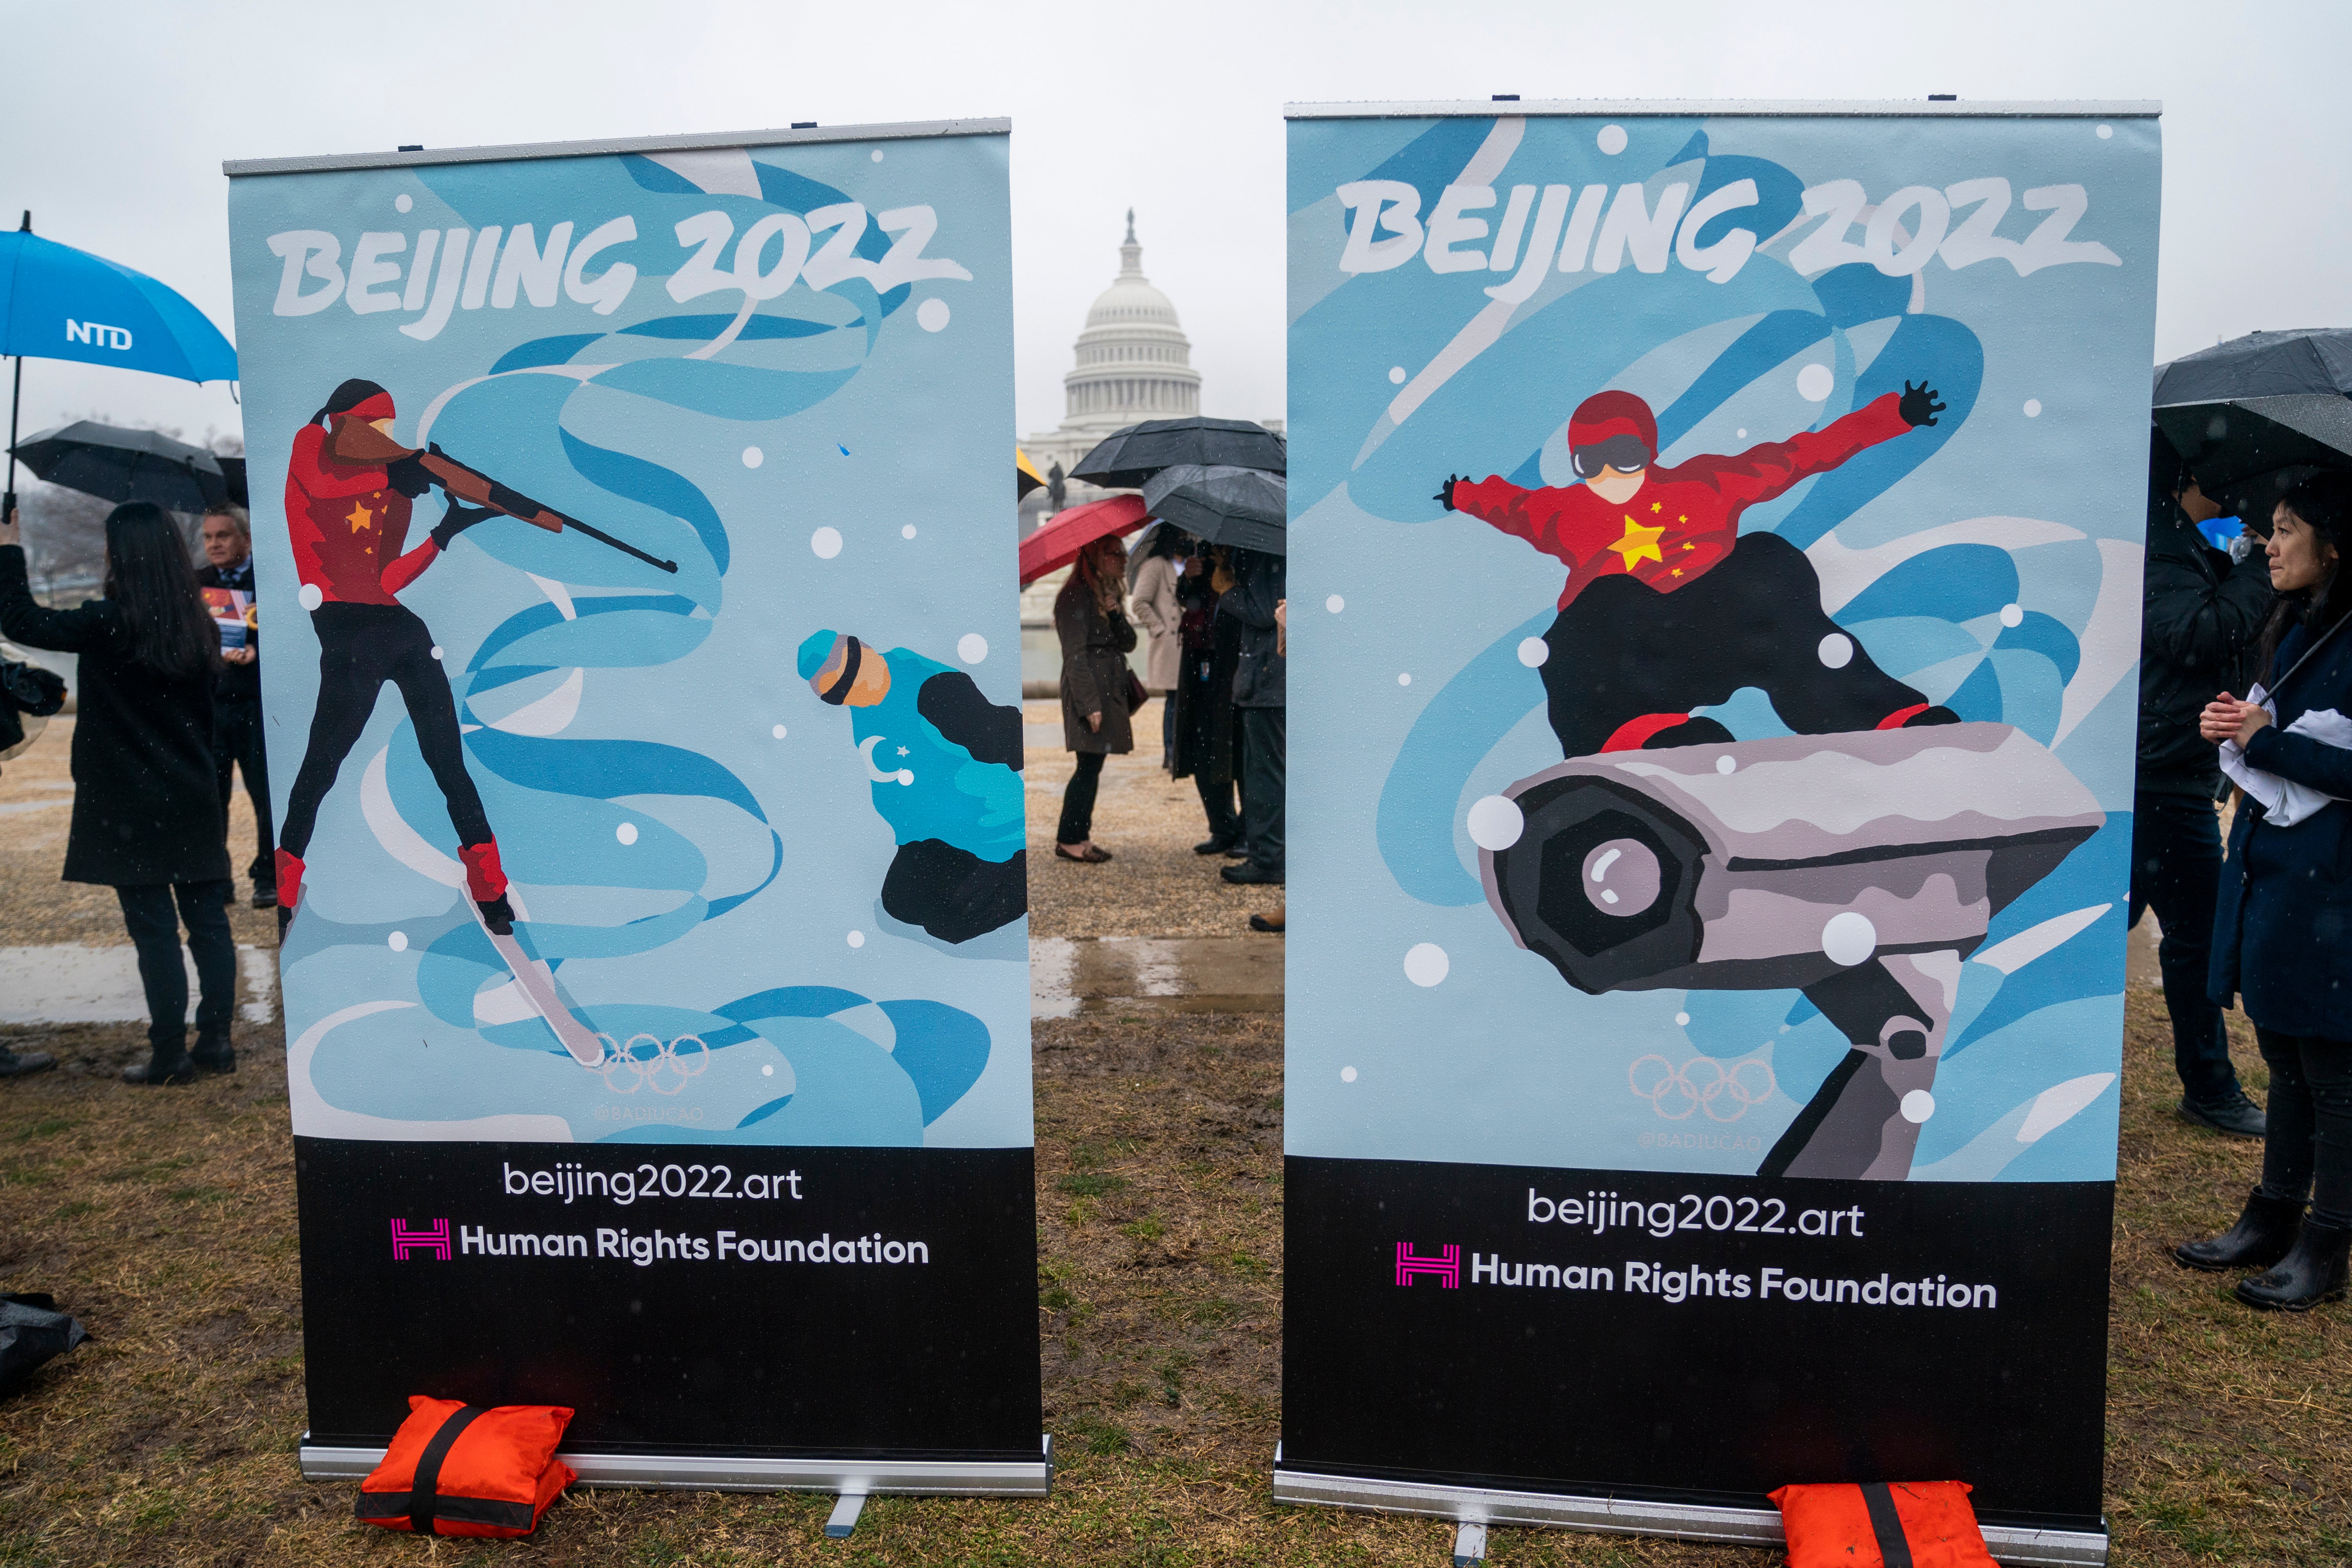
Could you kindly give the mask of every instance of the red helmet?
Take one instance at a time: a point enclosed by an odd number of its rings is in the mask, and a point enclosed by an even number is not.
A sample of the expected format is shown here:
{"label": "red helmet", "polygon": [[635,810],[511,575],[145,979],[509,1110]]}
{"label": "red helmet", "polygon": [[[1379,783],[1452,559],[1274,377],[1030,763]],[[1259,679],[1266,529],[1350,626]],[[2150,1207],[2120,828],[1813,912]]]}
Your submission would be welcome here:
{"label": "red helmet", "polygon": [[[1643,399],[1631,393],[1612,390],[1597,393],[1584,400],[1571,415],[1568,426],[1568,443],[1572,457],[1581,449],[1618,444],[1622,437],[1637,442],[1647,459],[1654,460],[1657,450],[1657,429],[1654,416]],[[1577,464],[1580,473],[1585,465]]]}

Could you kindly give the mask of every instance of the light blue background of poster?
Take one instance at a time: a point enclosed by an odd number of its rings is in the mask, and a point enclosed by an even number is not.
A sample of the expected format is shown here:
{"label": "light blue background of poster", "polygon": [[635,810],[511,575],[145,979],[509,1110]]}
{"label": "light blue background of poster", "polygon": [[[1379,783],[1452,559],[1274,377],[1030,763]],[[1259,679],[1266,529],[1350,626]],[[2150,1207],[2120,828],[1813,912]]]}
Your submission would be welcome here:
{"label": "light blue background of poster", "polygon": [[[999,133],[866,140],[848,138],[661,159],[604,155],[237,177],[229,197],[275,799],[282,815],[318,687],[318,644],[297,597],[282,503],[291,439],[340,381],[360,375],[393,392],[404,444],[444,391],[504,371],[448,398],[430,437],[522,492],[681,563],[671,577],[570,531],[555,538],[503,519],[478,525],[400,596],[429,624],[467,717],[483,725],[579,678],[577,713],[520,763],[488,769],[488,727],[465,742],[509,873],[539,922],[572,933],[555,973],[583,1021],[619,1040],[698,1037],[710,1048],[700,1074],[653,1085],[576,1067],[538,1019],[473,1027],[463,993],[504,982],[456,890],[404,865],[362,816],[363,770],[378,752],[400,817],[443,857],[456,838],[390,687],[321,809],[283,978],[288,1035],[309,1080],[295,1087],[297,1132],[372,1138],[657,1139],[738,1143],[1025,1146],[1032,1141],[1025,917],[954,950],[887,920],[877,898],[897,845],[850,733],[850,713],[821,703],[793,667],[800,641],[827,628],[969,672],[989,701],[1017,707],[1007,138]],[[285,269],[268,237],[301,229],[333,233],[347,269],[362,230],[404,235],[385,294],[401,297],[420,230],[573,223],[573,242],[626,214],[637,236],[596,256],[583,283],[625,261],[641,273],[616,311],[601,315],[570,293],[455,310],[429,342],[402,331],[429,311],[273,313]],[[847,200],[873,214],[926,205],[938,224],[922,254],[969,271],[879,293],[863,279],[767,299],[731,347],[689,359],[745,296],[733,289],[677,302],[664,286],[697,252],[674,228],[699,212],[727,212],[737,237],[762,217]],[[513,668],[474,669],[494,636],[540,639]],[[415,502],[412,549],[441,515],[437,490]],[[437,981],[424,970],[435,942],[459,956]],[[856,256],[880,258],[891,238],[870,225]],[[594,742],[650,742],[672,752],[599,749]],[[635,595],[640,604],[600,616],[598,600]],[[532,574],[562,584],[569,617]],[[607,799],[616,764],[634,786]]]}
{"label": "light blue background of poster", "polygon": [[[1420,256],[1390,271],[1341,273],[1348,219],[1336,187],[1373,177],[1412,184],[1423,220],[1506,122],[1488,118],[1297,119],[1289,122],[1291,627],[1286,1151],[1300,1155],[1726,1173],[1752,1172],[1847,1045],[1795,992],[1578,992],[1512,940],[1478,893],[1469,805],[1559,760],[1537,672],[1516,660],[1517,643],[1550,626],[1560,563],[1432,498],[1447,474],[1571,484],[1561,430],[1571,409],[1604,386],[1639,392],[1663,417],[1665,465],[1816,428],[1905,380],[1932,379],[1951,406],[1938,428],[1897,438],[1883,469],[1826,475],[1746,514],[1741,528],[1860,551],[1963,520],[2019,518],[2060,525],[2049,542],[1972,555],[1926,553],[1847,629],[1892,673],[1974,718],[2001,719],[2042,741],[2107,812],[2106,827],[1993,922],[1987,945],[2061,916],[2087,923],[2013,974],[1968,963],[1913,1180],[2097,1180],[2113,1178],[2137,694],[2137,620],[2158,230],[2159,140],[2154,119],[1658,116],[1532,117],[1489,184],[1486,248],[1514,184],[1646,183],[1650,206],[1665,184],[1757,177],[1765,194],[1855,179],[1874,203],[1900,187],[2005,177],[2013,201],[1997,234],[2022,240],[2049,215],[2022,209],[2029,189],[2079,184],[2089,203],[2068,239],[2105,245],[2121,265],[1928,264],[1916,283],[1862,267],[1835,302],[1786,265],[1787,249],[1822,220],[1766,225],[1765,246],[1725,285],[1671,259],[1663,273],[1553,274],[1500,336],[1398,424],[1386,413],[1513,272],[1434,273]],[[1650,1055],[1686,1069],[1767,1062],[1779,1089],[1732,1117],[1664,1117],[1630,1086],[1629,1067]],[[2038,1096],[2064,1083],[2093,1098],[2033,1143],[2014,1138]],[[1784,731],[1752,688],[1717,713],[1742,739]],[[1829,318],[1761,355],[1749,331],[1774,311]],[[1427,988],[1407,979],[1405,953],[1425,942],[1448,955],[1446,978]],[[1819,363],[1835,376],[1825,402],[1801,394],[1798,373]],[[1434,826],[1415,842],[1393,830],[1415,796]]]}

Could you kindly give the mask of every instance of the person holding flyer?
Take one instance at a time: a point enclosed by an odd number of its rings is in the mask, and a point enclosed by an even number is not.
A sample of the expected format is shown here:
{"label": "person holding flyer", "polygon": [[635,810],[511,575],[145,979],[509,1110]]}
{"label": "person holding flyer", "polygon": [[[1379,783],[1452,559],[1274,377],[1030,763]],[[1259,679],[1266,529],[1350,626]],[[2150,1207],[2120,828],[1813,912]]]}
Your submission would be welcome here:
{"label": "person holding flyer", "polygon": [[241,509],[222,504],[205,512],[200,540],[208,563],[197,574],[198,585],[219,636],[223,669],[215,692],[215,759],[224,814],[232,799],[234,772],[241,772],[257,824],[257,853],[249,867],[255,909],[270,909],[277,904],[272,826],[257,657],[257,599],[248,521]]}
{"label": "person holding flyer", "polygon": [[2240,797],[2217,905],[2210,995],[2225,1008],[2240,994],[2271,1074],[2262,1181],[2228,1233],[2179,1246],[2176,1258],[2196,1269],[2259,1269],[2236,1286],[2238,1299],[2259,1309],[2302,1310],[2345,1295],[2352,1241],[2352,952],[2344,941],[2352,910],[2352,751],[2309,731],[2305,721],[2352,710],[2352,638],[2342,635],[2352,598],[2342,581],[2341,557],[2352,545],[2352,476],[2326,472],[2290,489],[2274,510],[2267,556],[2279,601],[2263,630],[2263,687],[2247,700],[2221,692],[2200,719],[2204,739],[2242,748],[2246,764],[2312,793],[2308,817],[2276,811],[2252,792]]}

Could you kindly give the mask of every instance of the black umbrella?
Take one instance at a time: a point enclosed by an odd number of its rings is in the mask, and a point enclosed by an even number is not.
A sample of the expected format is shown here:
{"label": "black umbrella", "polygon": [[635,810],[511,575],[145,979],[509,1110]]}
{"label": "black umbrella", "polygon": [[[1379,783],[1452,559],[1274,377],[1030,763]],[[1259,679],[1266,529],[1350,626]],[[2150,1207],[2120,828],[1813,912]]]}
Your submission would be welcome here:
{"label": "black umbrella", "polygon": [[2352,330],[2331,329],[2252,333],[2158,367],[2152,398],[2155,421],[2207,494],[2263,527],[2279,493],[2321,468],[2352,469]]}
{"label": "black umbrella", "polygon": [[1178,465],[1225,466],[1280,474],[1286,471],[1286,439],[1252,422],[1197,418],[1145,421],[1118,430],[1094,447],[1071,471],[1071,477],[1106,488],[1139,488],[1159,471]]}
{"label": "black umbrella", "polygon": [[41,479],[114,502],[142,500],[181,512],[199,512],[231,498],[231,483],[221,460],[211,452],[152,431],[115,428],[85,420],[36,435],[17,447],[16,456]]}
{"label": "black umbrella", "polygon": [[1212,542],[1273,554],[1286,554],[1286,481],[1281,474],[1231,465],[1208,466],[1183,464],[1160,469],[1143,488],[1143,503],[1152,515]]}

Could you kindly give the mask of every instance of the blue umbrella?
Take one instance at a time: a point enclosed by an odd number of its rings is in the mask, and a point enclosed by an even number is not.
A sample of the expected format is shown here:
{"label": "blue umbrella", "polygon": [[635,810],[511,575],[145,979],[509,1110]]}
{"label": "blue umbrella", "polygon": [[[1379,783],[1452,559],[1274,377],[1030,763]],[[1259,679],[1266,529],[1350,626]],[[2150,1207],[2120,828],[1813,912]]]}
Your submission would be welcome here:
{"label": "blue umbrella", "polygon": [[236,350],[204,314],[174,290],[141,272],[34,235],[28,211],[18,232],[0,234],[0,353],[16,357],[10,425],[8,483],[0,509],[14,507],[17,406],[21,400],[22,361],[28,356],[120,366],[198,382],[236,379]]}

